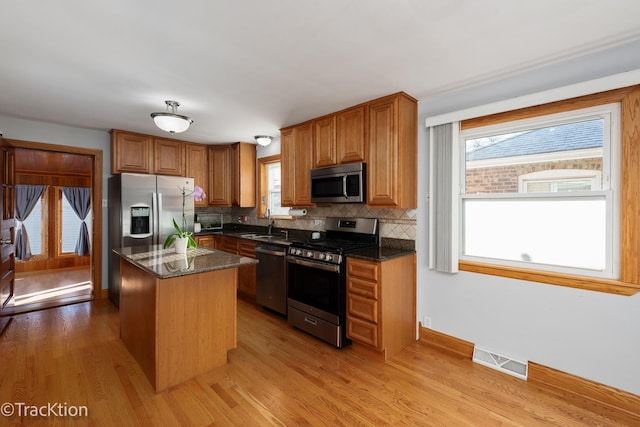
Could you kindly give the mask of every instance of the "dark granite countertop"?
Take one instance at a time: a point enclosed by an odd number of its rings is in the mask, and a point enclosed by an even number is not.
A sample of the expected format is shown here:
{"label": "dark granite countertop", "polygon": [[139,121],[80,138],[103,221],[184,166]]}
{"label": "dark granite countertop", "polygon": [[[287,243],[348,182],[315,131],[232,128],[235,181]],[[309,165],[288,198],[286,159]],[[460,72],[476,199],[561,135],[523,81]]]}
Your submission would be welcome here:
{"label": "dark granite countertop", "polygon": [[227,252],[205,248],[187,249],[187,254],[177,254],[173,248],[163,249],[161,245],[129,247],[114,249],[114,252],[133,264],[161,279],[201,273],[216,270],[239,267],[258,263],[257,259],[235,255]]}
{"label": "dark granite countertop", "polygon": [[373,247],[360,249],[347,254],[347,257],[362,259],[373,261],[384,261],[404,256],[410,255],[415,253],[415,250],[411,250],[381,246]]}

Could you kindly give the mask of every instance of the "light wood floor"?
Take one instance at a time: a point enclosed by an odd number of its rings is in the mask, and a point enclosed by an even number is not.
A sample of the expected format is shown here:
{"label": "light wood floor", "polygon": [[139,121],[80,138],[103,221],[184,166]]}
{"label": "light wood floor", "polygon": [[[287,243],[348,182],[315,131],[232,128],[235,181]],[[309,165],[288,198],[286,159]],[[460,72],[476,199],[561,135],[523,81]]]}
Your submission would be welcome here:
{"label": "light wood floor", "polygon": [[89,300],[93,298],[90,267],[78,268],[31,273],[17,273],[14,284],[14,297],[4,309],[4,313],[15,314]]}
{"label": "light wood floor", "polygon": [[90,302],[17,315],[0,339],[0,402],[23,402],[29,405],[63,404],[88,407],[89,417],[54,419],[35,417],[0,417],[0,425],[114,425],[201,426],[212,425],[273,426],[419,426],[423,425],[526,426],[550,425],[565,426],[596,426],[639,425],[640,421],[585,404],[585,409],[566,403],[549,390],[506,375],[420,343],[411,346],[387,363],[367,359],[350,348],[338,350],[288,326],[285,320],[243,301],[239,301],[238,320],[238,347],[229,352],[227,365],[156,395],[143,373],[118,338],[118,312],[107,300]]}

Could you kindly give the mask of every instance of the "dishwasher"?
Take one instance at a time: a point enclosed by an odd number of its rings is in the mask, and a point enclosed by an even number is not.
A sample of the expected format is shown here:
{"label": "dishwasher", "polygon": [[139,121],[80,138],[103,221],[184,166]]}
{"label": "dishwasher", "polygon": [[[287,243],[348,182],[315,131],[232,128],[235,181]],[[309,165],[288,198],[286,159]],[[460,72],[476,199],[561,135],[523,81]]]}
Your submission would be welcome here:
{"label": "dishwasher", "polygon": [[283,246],[259,243],[255,249],[256,256],[259,262],[256,268],[256,299],[257,303],[269,309],[286,316],[287,314],[287,277],[286,254],[287,248]]}

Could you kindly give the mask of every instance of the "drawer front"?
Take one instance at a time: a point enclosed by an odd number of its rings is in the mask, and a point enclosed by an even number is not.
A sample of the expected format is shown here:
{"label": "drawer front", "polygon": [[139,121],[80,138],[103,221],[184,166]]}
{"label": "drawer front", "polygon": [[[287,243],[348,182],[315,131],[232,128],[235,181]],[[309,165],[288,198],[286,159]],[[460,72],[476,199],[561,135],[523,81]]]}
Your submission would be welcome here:
{"label": "drawer front", "polygon": [[352,340],[378,348],[379,338],[378,329],[377,325],[372,324],[368,322],[353,318],[347,318],[347,336]]}
{"label": "drawer front", "polygon": [[255,250],[256,244],[255,242],[249,242],[241,240],[238,245],[238,254],[244,256],[250,257],[252,258],[256,258]]}
{"label": "drawer front", "polygon": [[378,324],[378,304],[376,301],[356,295],[349,294],[347,298],[348,314],[373,323]]}
{"label": "drawer front", "polygon": [[347,280],[347,292],[350,294],[355,294],[359,295],[376,300],[378,300],[379,290],[379,286],[377,283],[355,277],[349,277]]}
{"label": "drawer front", "polygon": [[196,244],[200,247],[215,249],[215,244],[214,240],[212,236],[197,236],[196,239]]}
{"label": "drawer front", "polygon": [[378,262],[374,262],[361,260],[348,259],[347,266],[347,272],[348,276],[354,276],[378,282],[379,278],[380,265]]}

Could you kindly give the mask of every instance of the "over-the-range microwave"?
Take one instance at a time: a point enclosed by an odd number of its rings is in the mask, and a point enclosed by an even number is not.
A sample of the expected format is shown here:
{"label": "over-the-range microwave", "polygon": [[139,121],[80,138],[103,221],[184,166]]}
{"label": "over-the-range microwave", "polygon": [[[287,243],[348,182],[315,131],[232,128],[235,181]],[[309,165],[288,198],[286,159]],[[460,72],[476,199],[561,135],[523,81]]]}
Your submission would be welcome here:
{"label": "over-the-range microwave", "polygon": [[314,203],[362,203],[366,201],[366,163],[362,162],[351,163],[321,168],[311,170],[311,201]]}

